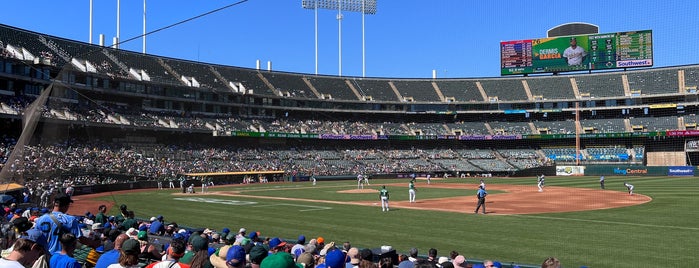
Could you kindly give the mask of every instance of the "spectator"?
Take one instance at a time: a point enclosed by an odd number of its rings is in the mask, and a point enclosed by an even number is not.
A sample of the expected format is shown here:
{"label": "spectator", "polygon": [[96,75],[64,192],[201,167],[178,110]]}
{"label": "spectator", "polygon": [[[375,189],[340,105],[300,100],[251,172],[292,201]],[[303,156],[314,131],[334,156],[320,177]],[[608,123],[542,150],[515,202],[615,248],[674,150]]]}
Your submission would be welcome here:
{"label": "spectator", "polygon": [[455,268],[463,267],[467,267],[468,265],[468,263],[463,255],[459,255],[454,258],[452,262],[452,263]]}
{"label": "spectator", "polygon": [[70,233],[79,240],[81,244],[90,246],[94,248],[99,246],[99,241],[92,240],[82,236],[82,232],[80,229],[78,220],[76,217],[66,214],[73,200],[67,195],[60,193],[54,197],[54,203],[53,212],[45,214],[37,219],[35,223],[35,228],[48,228],[50,236],[48,239],[48,250],[51,255],[56,254],[61,251],[62,246],[59,241],[59,234]]}
{"label": "spectator", "polygon": [[305,241],[306,239],[304,235],[300,235],[297,240],[296,244],[291,248],[291,254],[294,255],[295,258],[298,258],[301,254],[305,252],[305,245],[304,247]]}
{"label": "spectator", "polygon": [[47,246],[45,242],[47,239],[42,232],[37,229],[32,229],[28,231],[26,236],[23,236],[16,240],[13,245],[12,250],[7,257],[0,258],[0,267],[17,268],[31,267],[38,258],[45,255]]}
{"label": "spectator", "polygon": [[118,263],[112,264],[106,268],[135,268],[139,267],[139,261],[140,245],[139,241],[133,239],[129,239],[122,243],[120,250],[120,254],[118,258]]}
{"label": "spectator", "polygon": [[54,268],[79,268],[82,266],[73,257],[73,252],[75,251],[77,244],[77,240],[76,236],[70,233],[66,233],[61,235],[59,242],[61,245],[61,251],[56,253],[51,256],[50,260],[49,267]]}
{"label": "spectator", "polygon": [[192,247],[194,255],[190,263],[191,268],[212,268],[213,266],[209,260],[209,256],[208,249],[209,249],[207,240],[201,236],[194,236],[191,242]]}
{"label": "spectator", "polygon": [[434,248],[430,248],[428,251],[428,256],[427,261],[432,264],[437,265],[437,250]]}
{"label": "spectator", "polygon": [[355,247],[351,247],[347,252],[347,255],[349,259],[349,262],[346,263],[346,268],[357,268],[360,262],[359,255],[359,249]]}
{"label": "spectator", "polygon": [[146,231],[139,231],[137,235],[137,240],[140,244],[140,251],[139,258],[146,261],[158,260],[162,260],[163,253],[154,245],[149,242],[148,236]]}
{"label": "spectator", "polygon": [[262,262],[269,254],[266,248],[262,245],[257,245],[253,247],[252,247],[249,254],[249,258],[251,265],[252,268],[259,268]]}
{"label": "spectator", "polygon": [[343,268],[346,266],[345,261],[346,257],[345,253],[338,249],[329,249],[325,257],[325,262],[320,264],[315,267],[318,268]]}
{"label": "spectator", "polygon": [[549,257],[545,259],[541,266],[541,268],[559,268],[561,267],[560,262],[557,258],[553,257]]}
{"label": "spectator", "polygon": [[409,252],[409,255],[408,260],[409,260],[414,263],[416,263],[418,260],[418,249],[416,248],[411,248]]}
{"label": "spectator", "polygon": [[[129,239],[128,235],[124,234],[120,234],[114,238],[114,249],[105,252],[100,256],[95,265],[95,268],[106,268],[110,265],[114,264],[119,263],[120,250],[124,242]],[[112,235],[114,232],[118,233],[120,232],[116,230],[113,230]]]}
{"label": "spectator", "polygon": [[185,251],[185,241],[182,239],[173,239],[170,243],[167,252],[166,259],[162,261],[152,263],[146,266],[146,268],[190,268],[190,266],[186,264],[179,262],[179,259],[184,255]]}
{"label": "spectator", "polygon": [[165,233],[165,229],[163,223],[158,218],[154,217],[153,216],[150,220],[151,223],[149,227],[149,233],[153,235],[156,235],[161,236]]}

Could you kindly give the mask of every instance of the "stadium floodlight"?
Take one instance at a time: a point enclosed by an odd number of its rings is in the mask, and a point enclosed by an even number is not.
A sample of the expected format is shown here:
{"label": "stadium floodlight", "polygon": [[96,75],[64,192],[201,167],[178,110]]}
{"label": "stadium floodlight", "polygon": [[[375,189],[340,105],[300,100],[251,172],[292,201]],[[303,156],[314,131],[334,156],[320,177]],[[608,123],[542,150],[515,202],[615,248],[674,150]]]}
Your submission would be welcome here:
{"label": "stadium floodlight", "polygon": [[315,73],[318,74],[318,14],[317,16],[318,9],[338,10],[337,18],[338,22],[338,55],[339,61],[338,65],[339,71],[338,75],[342,76],[342,61],[341,22],[343,18],[342,11],[355,12],[360,12],[362,15],[362,76],[365,77],[365,25],[364,14],[376,14],[377,7],[376,9],[377,0],[302,0],[302,7],[306,9],[313,9],[315,12]]}

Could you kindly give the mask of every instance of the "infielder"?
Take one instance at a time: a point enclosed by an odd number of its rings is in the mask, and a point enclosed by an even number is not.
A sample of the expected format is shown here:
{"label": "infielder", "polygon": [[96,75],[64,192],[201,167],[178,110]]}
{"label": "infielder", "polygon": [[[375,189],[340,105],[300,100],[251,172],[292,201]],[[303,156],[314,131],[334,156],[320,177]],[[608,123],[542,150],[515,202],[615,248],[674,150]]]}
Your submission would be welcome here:
{"label": "infielder", "polygon": [[545,178],[543,174],[542,175],[537,177],[537,186],[539,190],[537,191],[542,192],[543,192],[543,189],[545,182],[544,183]]}
{"label": "infielder", "polygon": [[426,176],[426,180],[428,185],[431,184],[431,174],[427,174]]}
{"label": "infielder", "polygon": [[363,189],[363,176],[362,174],[358,174],[357,177],[358,189]]}
{"label": "infielder", "polygon": [[481,187],[484,191],[486,188],[486,186],[483,179],[481,179],[480,182],[479,187]]}
{"label": "infielder", "polygon": [[629,195],[633,195],[633,192],[634,186],[626,182],[624,182],[624,185],[628,190]]}
{"label": "infielder", "polygon": [[380,199],[381,201],[382,211],[389,211],[389,193],[387,189],[385,188],[385,184],[379,192]]}
{"label": "infielder", "polygon": [[370,186],[369,181],[369,176],[364,175],[363,178],[363,180],[364,184],[368,186],[369,184]]}
{"label": "infielder", "polygon": [[605,177],[602,175],[600,178],[600,185],[601,189],[605,189]]}
{"label": "infielder", "polygon": [[409,202],[412,203],[417,202],[415,201],[416,195],[416,189],[414,184],[414,180],[411,180],[409,183]]}

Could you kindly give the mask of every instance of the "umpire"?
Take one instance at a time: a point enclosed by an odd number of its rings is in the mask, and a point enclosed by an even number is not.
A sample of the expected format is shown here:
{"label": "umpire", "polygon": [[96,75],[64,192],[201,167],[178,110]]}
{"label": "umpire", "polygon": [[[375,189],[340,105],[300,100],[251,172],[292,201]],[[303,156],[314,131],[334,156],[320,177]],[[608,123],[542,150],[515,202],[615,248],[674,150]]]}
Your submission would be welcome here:
{"label": "umpire", "polygon": [[482,213],[485,214],[486,214],[485,201],[485,197],[487,196],[487,192],[484,190],[482,186],[479,186],[479,189],[477,193],[478,203],[474,213],[476,213],[477,214],[479,209],[482,205]]}

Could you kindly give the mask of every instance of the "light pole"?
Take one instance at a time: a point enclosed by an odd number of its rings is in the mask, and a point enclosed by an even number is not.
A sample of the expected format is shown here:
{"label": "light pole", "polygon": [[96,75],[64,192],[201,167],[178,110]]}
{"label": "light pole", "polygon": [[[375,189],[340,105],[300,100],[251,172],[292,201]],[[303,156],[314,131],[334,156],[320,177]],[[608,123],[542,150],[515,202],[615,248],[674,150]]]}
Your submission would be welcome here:
{"label": "light pole", "polygon": [[355,12],[362,12],[362,76],[365,76],[365,33],[364,14],[376,14],[376,8],[377,0],[302,0],[302,7],[306,9],[313,9],[315,12],[315,73],[318,74],[318,23],[317,10],[320,8],[324,9],[337,10],[338,12],[336,17],[338,21],[338,56],[339,60],[338,67],[338,75],[342,76],[342,55],[341,32],[341,22],[343,18],[342,11]]}

